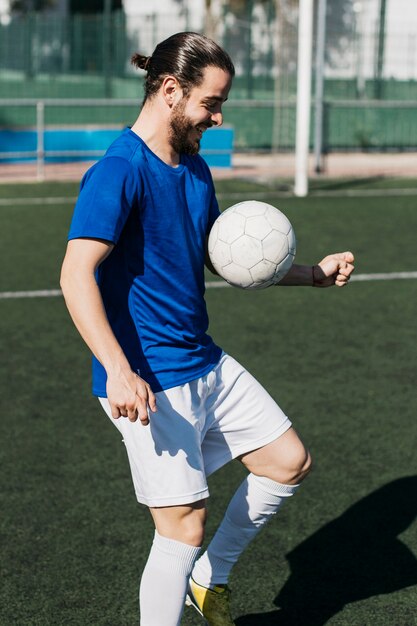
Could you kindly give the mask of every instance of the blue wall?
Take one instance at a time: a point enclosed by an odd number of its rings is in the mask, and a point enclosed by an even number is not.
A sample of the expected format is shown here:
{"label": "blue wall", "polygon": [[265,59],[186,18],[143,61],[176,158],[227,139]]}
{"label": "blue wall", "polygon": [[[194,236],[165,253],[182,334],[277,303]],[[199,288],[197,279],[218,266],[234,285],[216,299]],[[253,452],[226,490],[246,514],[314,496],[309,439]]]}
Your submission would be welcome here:
{"label": "blue wall", "polygon": [[[120,134],[120,129],[95,129],[91,130],[79,128],[65,130],[55,129],[44,130],[44,139],[45,162],[49,163],[56,162],[68,162],[94,160],[97,156],[50,156],[47,152],[73,151],[105,151],[108,147]],[[202,138],[201,145],[201,154],[209,166],[230,168],[232,164],[232,157],[234,133],[232,128],[207,129]],[[0,130],[0,163],[11,162],[25,162],[36,161],[35,157],[3,157],[1,153],[12,152],[35,152],[37,148],[37,135],[36,130]]]}

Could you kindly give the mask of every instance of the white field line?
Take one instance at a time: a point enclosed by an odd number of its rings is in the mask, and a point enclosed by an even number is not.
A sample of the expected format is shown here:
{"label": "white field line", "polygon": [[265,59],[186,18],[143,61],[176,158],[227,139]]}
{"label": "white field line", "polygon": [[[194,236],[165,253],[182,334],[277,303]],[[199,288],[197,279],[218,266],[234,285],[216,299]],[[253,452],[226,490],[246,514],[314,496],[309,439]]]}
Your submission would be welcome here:
{"label": "white field line", "polygon": [[408,189],[361,189],[331,190],[311,190],[309,196],[314,197],[363,197],[377,197],[388,196],[392,197],[399,196],[417,196],[417,188],[414,189],[410,188]]}
{"label": "white field line", "polygon": [[[359,189],[335,190],[310,190],[307,198],[320,198],[333,197],[337,198],[348,197],[384,197],[417,196],[417,188],[411,189]],[[284,191],[282,190],[275,190],[271,189],[266,191],[228,192],[216,194],[217,199],[221,200],[229,198],[238,200],[245,196],[255,200],[262,200],[276,197],[291,198],[295,198],[293,190]]]}
{"label": "white field line", "polygon": [[[404,279],[417,279],[417,271],[412,271],[410,272],[399,272],[385,273],[353,274],[350,280],[355,282],[376,281],[382,281]],[[214,281],[206,282],[206,288],[227,287],[231,286],[227,282],[218,280],[219,281]]]}
{"label": "white field line", "polygon": [[[404,279],[417,279],[417,271],[413,271],[409,272],[376,273],[372,274],[357,274],[352,276],[351,281],[355,282],[376,281],[382,281]],[[14,291],[8,291],[0,292],[0,300],[29,298],[52,297],[62,296],[62,291],[59,289],[52,289],[48,290]],[[206,289],[230,287],[229,283],[219,280],[206,282]]]}
{"label": "white field line", "polygon": [[77,197],[29,197],[27,198],[0,198],[0,206],[20,206],[43,205],[66,204],[75,204]]}
{"label": "white field line", "polygon": [[[328,190],[311,190],[308,197],[356,197],[417,196],[417,188],[411,189],[366,189]],[[73,197],[50,197],[6,198],[0,198],[0,207],[15,206],[29,206],[52,205],[62,204],[63,205],[74,205],[78,197]],[[228,193],[220,192],[216,195],[219,200],[229,199],[241,199],[246,196],[252,199],[266,199],[276,197],[294,197],[294,191],[272,190],[260,191],[232,192]]]}
{"label": "white field line", "polygon": [[51,289],[49,290],[42,290],[20,291],[10,291],[0,292],[0,299],[11,299],[30,298],[47,297],[51,297],[62,296],[62,291],[59,289]]}
{"label": "white field line", "polygon": [[350,281],[377,281],[386,280],[409,279],[417,279],[417,271],[411,271],[409,272],[404,272],[382,273],[358,274],[353,274]]}

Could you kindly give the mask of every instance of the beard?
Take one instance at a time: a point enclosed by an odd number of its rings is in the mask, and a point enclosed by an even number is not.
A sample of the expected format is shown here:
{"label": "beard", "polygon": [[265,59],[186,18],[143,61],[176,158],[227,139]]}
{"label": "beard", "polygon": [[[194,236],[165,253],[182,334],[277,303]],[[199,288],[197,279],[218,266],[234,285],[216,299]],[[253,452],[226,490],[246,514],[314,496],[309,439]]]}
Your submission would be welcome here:
{"label": "beard", "polygon": [[173,109],[169,125],[169,142],[172,148],[179,154],[196,155],[200,149],[200,137],[192,138],[192,133],[196,134],[196,127],[185,113],[186,100],[184,97]]}

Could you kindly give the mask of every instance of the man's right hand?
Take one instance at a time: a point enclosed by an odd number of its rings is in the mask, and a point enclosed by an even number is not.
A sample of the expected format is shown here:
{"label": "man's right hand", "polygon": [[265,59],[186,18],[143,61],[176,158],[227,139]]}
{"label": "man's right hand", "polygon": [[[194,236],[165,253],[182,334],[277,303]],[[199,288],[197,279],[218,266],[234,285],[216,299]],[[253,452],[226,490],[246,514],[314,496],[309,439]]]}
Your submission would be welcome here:
{"label": "man's right hand", "polygon": [[139,418],[143,426],[149,424],[149,409],[153,412],[157,411],[156,398],[149,384],[143,379],[132,371],[128,373],[119,376],[113,375],[108,375],[107,382],[107,396],[111,409],[113,418],[127,417],[131,422],[135,422]]}

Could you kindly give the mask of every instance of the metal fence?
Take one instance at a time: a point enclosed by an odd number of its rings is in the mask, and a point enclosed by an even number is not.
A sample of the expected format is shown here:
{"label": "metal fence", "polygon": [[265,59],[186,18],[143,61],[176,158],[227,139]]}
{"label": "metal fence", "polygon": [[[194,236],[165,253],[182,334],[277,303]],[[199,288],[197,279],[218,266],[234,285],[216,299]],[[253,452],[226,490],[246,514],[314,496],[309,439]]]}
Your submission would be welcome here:
{"label": "metal fence", "polygon": [[[151,11],[135,18],[116,11],[109,16],[70,15],[65,17],[37,14],[15,17],[7,24],[0,24],[0,129],[39,128],[39,107],[43,106],[44,128],[91,125],[124,127],[135,120],[142,95],[142,80],[129,64],[130,54],[136,50],[149,54],[158,41],[180,30],[212,28],[217,40],[231,53],[237,72],[230,100],[225,107],[225,122],[235,127],[235,150],[294,150],[297,52],[297,3],[286,0],[273,0],[211,3],[219,8],[208,25],[193,12],[196,3],[183,0],[174,14],[157,15]],[[410,20],[401,33],[386,27],[381,50],[381,29],[377,12],[371,13],[369,8],[377,3],[333,0],[328,5],[324,69],[322,143],[324,152],[340,150],[417,150],[417,30]]]}
{"label": "metal fence", "polygon": [[[45,159],[73,160],[97,158],[105,152],[106,144],[95,150],[85,149],[81,140],[78,146],[72,141],[71,151],[66,148],[67,138],[60,143],[58,129],[63,132],[85,130],[93,132],[125,128],[133,123],[139,111],[138,100],[134,99],[0,99],[0,163],[13,162],[17,160],[37,160],[38,178],[42,178]],[[339,151],[414,150],[417,146],[417,101],[335,100],[325,101],[322,131],[323,152]],[[234,127],[234,151],[275,151],[274,137],[278,138],[280,151],[293,151],[294,144],[296,112],[294,100],[280,102],[278,109],[273,100],[258,100],[232,99],[225,105],[224,114],[225,125]],[[49,131],[55,131],[54,148],[45,149],[45,134]],[[313,128],[309,142],[313,148]],[[29,144],[27,137],[31,130]]]}
{"label": "metal fence", "polygon": [[[129,110],[137,109],[137,102],[133,100],[94,100],[88,99],[58,100],[17,100],[3,101],[2,104],[13,107],[17,110],[26,109],[36,116],[36,126],[29,128],[14,128],[0,129],[0,164],[27,163],[36,163],[36,179],[42,182],[45,178],[45,164],[96,160],[104,154],[108,147],[120,134],[124,125],[119,121],[128,114]],[[233,148],[233,130],[226,125],[219,129],[212,129],[204,135],[201,145],[201,153],[210,167],[230,167]],[[59,111],[63,107],[77,109],[87,109],[92,113],[111,107],[113,114],[118,108],[119,112],[115,123],[105,125],[91,124],[46,125],[47,114]]]}

